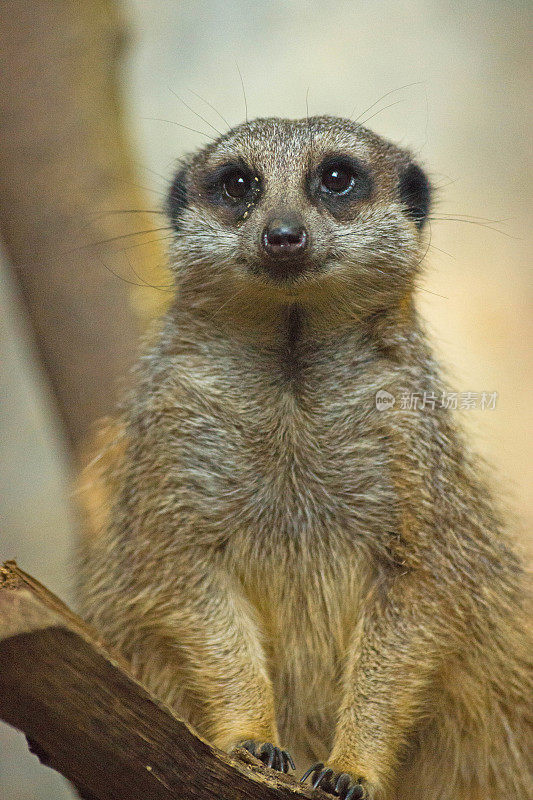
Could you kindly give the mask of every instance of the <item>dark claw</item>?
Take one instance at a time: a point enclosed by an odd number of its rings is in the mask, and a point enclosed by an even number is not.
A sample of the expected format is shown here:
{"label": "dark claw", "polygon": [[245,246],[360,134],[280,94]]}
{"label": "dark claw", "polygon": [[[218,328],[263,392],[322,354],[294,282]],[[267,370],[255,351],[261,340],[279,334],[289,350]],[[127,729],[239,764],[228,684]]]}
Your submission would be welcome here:
{"label": "dark claw", "polygon": [[345,795],[349,788],[352,781],[351,777],[346,773],[341,773],[339,776],[335,785],[335,791],[342,797]]}
{"label": "dark claw", "polygon": [[306,780],[312,773],[317,772],[323,769],[324,768],[324,764],[322,762],[318,762],[310,767],[304,774],[300,780],[300,783],[304,783]]}
{"label": "dark claw", "polygon": [[313,765],[305,772],[300,781],[302,784],[312,775],[312,788],[318,788],[327,793],[334,795],[342,800],[368,800],[369,796],[365,788],[365,782],[360,779],[357,782],[349,773],[335,773],[333,769],[325,766],[322,762]]}
{"label": "dark claw", "polygon": [[313,784],[313,788],[317,788],[323,783],[327,784],[329,778],[334,774],[332,768],[325,768],[319,775],[315,780]]}
{"label": "dark claw", "polygon": [[282,753],[284,761],[284,765],[285,767],[284,772],[288,772],[289,768],[289,765],[293,770],[295,769],[295,765],[291,755],[290,754],[287,750],[283,750]]}
{"label": "dark claw", "polygon": [[350,776],[345,773],[347,772],[342,772],[337,779],[337,783],[335,785],[335,791],[339,794],[343,792],[347,791],[348,787],[350,786],[351,780]]}
{"label": "dark claw", "polygon": [[295,770],[295,766],[293,760],[288,751],[282,749],[268,742],[259,743],[253,740],[245,740],[240,745],[261,761],[268,767],[281,772],[287,773],[289,769],[289,764]]}
{"label": "dark claw", "polygon": [[[276,748],[270,743],[268,742],[263,744],[259,752],[259,757],[269,768],[273,768],[274,762],[276,759]],[[276,764],[276,769],[278,769]]]}

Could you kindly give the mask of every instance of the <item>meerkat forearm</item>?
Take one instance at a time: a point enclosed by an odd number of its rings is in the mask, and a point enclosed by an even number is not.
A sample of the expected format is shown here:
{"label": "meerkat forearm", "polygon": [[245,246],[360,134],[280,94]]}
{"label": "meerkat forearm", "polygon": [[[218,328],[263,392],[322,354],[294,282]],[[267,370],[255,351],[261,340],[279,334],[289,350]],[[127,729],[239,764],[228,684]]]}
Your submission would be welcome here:
{"label": "meerkat forearm", "polygon": [[343,682],[343,697],[328,765],[338,772],[346,772],[356,775],[373,787],[379,794],[392,790],[402,750],[427,710],[432,687],[436,682],[446,654],[456,649],[455,642],[445,640],[453,629],[451,625],[443,631],[440,621],[434,619],[434,607],[428,605],[427,576],[418,578],[410,574],[396,580],[381,600],[373,602],[365,611],[354,634]]}
{"label": "meerkat forearm", "polygon": [[[106,634],[109,641],[116,645],[129,657],[135,674],[152,691],[182,715],[193,714],[198,731],[219,748],[227,750],[248,739],[278,744],[272,685],[267,672],[261,637],[253,609],[232,580],[221,574],[215,560],[196,554],[194,574],[177,575],[175,586],[162,579],[156,591],[146,597],[140,576],[132,576],[126,591],[109,586],[105,610],[94,620]],[[115,602],[120,602],[124,608],[120,626],[115,626],[111,611]]]}
{"label": "meerkat forearm", "polygon": [[278,741],[272,686],[267,671],[259,630],[254,618],[254,612],[237,587],[227,585],[227,580],[218,581],[212,575],[206,575],[203,584],[195,583],[194,591],[182,584],[180,591],[187,596],[187,605],[177,608],[173,620],[168,619],[167,624],[179,641],[185,681],[191,688],[201,708],[201,732],[218,747],[228,750],[245,740],[267,741],[277,745]]}

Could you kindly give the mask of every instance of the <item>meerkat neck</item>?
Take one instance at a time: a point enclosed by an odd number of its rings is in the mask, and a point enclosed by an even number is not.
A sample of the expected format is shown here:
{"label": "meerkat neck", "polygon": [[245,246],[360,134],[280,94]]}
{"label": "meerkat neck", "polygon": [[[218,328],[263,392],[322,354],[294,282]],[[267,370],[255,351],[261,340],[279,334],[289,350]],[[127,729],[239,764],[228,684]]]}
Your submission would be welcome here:
{"label": "meerkat neck", "polygon": [[296,352],[303,342],[325,340],[337,335],[343,329],[358,328],[357,320],[346,320],[342,326],[332,319],[327,320],[323,312],[308,304],[288,299],[283,301],[267,299],[251,304],[242,304],[241,308],[231,307],[229,303],[196,303],[192,305],[178,301],[174,307],[173,313],[178,323],[176,327],[178,331],[194,329],[200,338],[224,340],[260,349],[273,350],[280,349],[292,355]]}
{"label": "meerkat neck", "polygon": [[411,298],[396,307],[363,314],[354,309],[328,303],[328,298],[319,298],[314,301],[266,297],[259,301],[239,303],[238,295],[215,301],[201,297],[190,303],[190,298],[179,294],[173,309],[175,329],[180,337],[184,334],[190,341],[193,331],[197,341],[227,341],[229,346],[244,346],[262,351],[282,353],[289,372],[294,369],[297,357],[311,346],[336,345],[342,340],[353,340],[354,348],[359,340],[373,340],[377,348],[390,351],[407,346],[418,328],[417,316]]}

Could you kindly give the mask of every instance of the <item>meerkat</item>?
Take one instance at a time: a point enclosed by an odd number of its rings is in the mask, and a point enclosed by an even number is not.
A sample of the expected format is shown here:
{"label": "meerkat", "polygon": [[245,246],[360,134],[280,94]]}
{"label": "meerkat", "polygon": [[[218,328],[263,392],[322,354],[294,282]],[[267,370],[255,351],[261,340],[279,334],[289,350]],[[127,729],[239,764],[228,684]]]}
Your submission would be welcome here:
{"label": "meerkat", "polygon": [[[230,752],[242,744],[271,768],[287,771],[296,760],[314,786],[346,800],[495,800],[533,797],[532,755],[533,669],[524,572],[481,471],[442,396],[446,390],[412,299],[427,248],[431,185],[423,170],[407,152],[351,120],[322,116],[302,120],[260,119],[240,125],[183,161],[169,191],[168,210],[174,233],[170,256],[177,292],[156,339],[141,358],[132,395],[102,433],[100,451],[83,478],[94,531],[87,541],[82,580],[82,603],[86,616],[127,656],[137,677],[214,745]],[[416,407],[390,401],[380,408],[375,395],[383,391],[396,400],[406,394],[434,399]]]}

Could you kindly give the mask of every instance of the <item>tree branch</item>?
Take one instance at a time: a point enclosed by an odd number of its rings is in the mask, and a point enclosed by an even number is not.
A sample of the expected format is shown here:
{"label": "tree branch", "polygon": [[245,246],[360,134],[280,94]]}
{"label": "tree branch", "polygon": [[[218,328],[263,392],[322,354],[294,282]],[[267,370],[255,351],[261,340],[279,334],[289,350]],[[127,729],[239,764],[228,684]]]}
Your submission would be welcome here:
{"label": "tree branch", "polygon": [[155,800],[288,800],[292,798],[328,798],[324,793],[297,785],[293,778],[264,769],[256,759],[244,750],[242,760],[217,750],[201,739],[168,708],[154,698],[130,675],[123,659],[106,648],[100,636],[43,586],[16,566],[15,562],[7,562],[0,569],[0,718],[24,732],[32,742],[32,750],[45,758],[45,762],[71,780],[82,793],[93,800],[138,800],[145,797]]}

